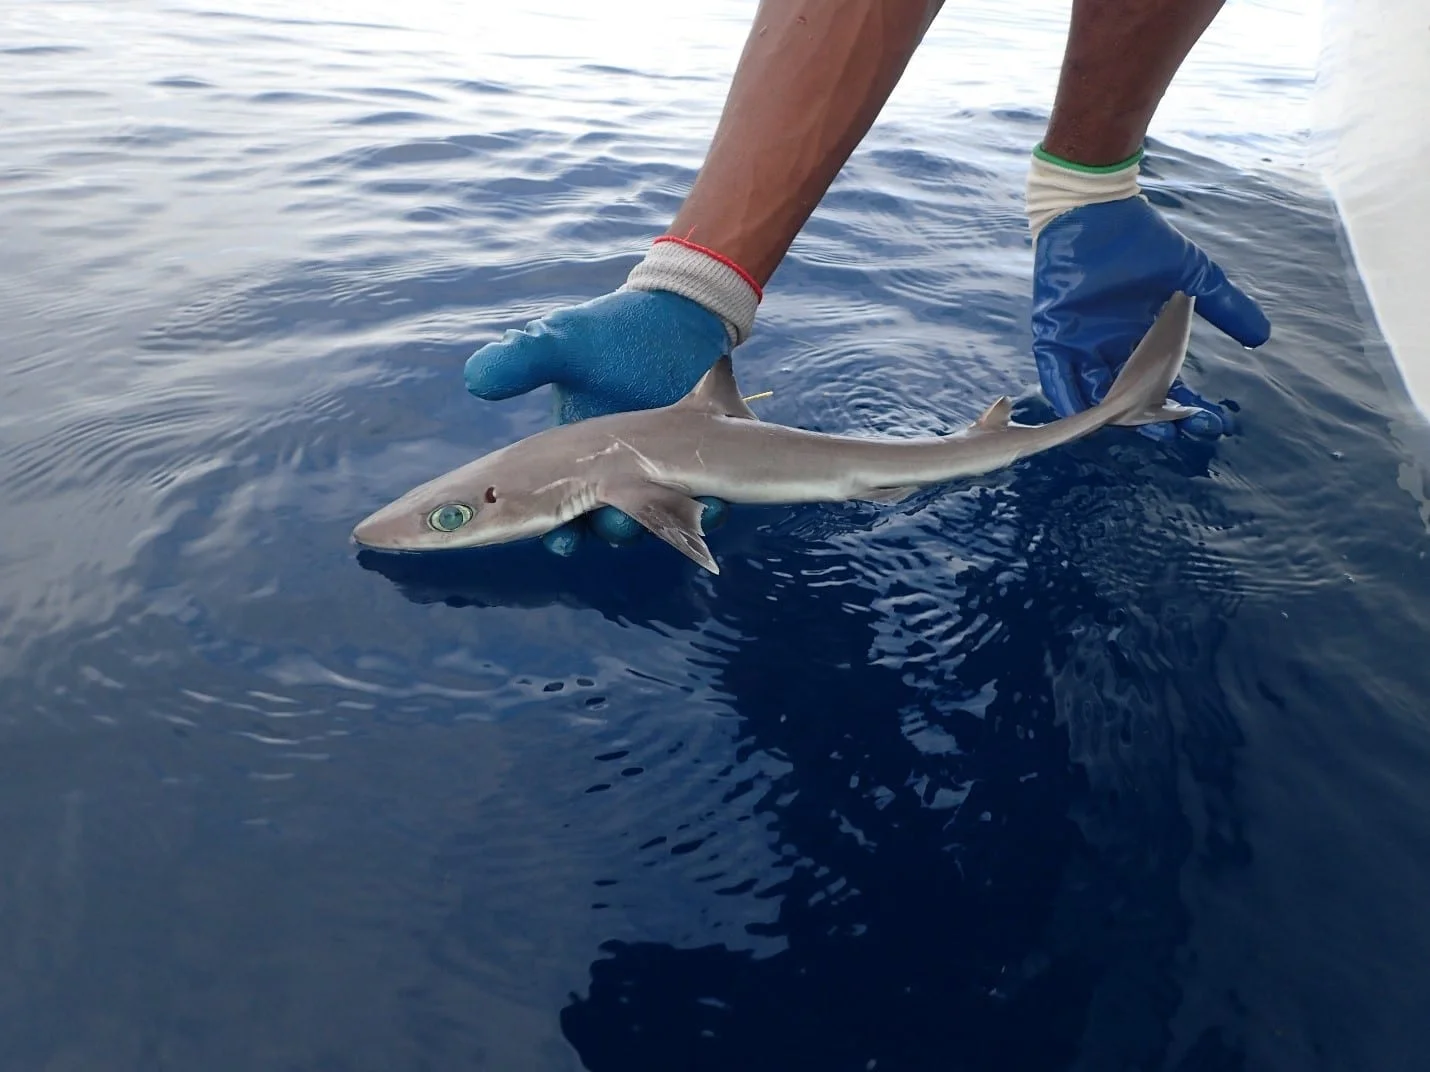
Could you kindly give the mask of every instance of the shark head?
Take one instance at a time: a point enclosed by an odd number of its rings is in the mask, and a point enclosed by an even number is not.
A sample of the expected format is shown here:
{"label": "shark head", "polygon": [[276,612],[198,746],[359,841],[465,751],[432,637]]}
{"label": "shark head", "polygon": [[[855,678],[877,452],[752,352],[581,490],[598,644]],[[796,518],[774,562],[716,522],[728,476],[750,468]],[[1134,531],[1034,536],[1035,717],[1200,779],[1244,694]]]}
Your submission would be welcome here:
{"label": "shark head", "polygon": [[508,542],[542,535],[575,516],[583,485],[574,479],[542,477],[540,469],[525,465],[508,446],[417,487],[358,523],[351,536],[358,545],[376,550],[405,551],[453,550]]}
{"label": "shark head", "polygon": [[[628,432],[648,419],[635,413],[618,413],[546,429],[421,485],[361,521],[351,533],[355,544],[377,550],[421,552],[486,546],[540,536],[604,503],[622,510],[706,568],[719,572],[701,536],[702,505],[695,498],[651,479],[660,469],[628,441]],[[692,416],[700,414],[755,419],[738,392],[729,357],[722,357],[681,400],[661,412],[675,412],[687,437]]]}

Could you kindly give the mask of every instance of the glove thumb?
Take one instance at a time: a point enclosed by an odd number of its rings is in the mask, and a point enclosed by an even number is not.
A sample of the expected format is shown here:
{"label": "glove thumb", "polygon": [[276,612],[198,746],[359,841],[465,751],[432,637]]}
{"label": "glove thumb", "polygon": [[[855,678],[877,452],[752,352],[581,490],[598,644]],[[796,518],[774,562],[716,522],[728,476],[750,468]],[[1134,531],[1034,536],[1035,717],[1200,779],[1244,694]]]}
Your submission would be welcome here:
{"label": "glove thumb", "polygon": [[1256,302],[1227,278],[1224,271],[1199,248],[1194,246],[1198,270],[1193,273],[1187,292],[1196,299],[1195,311],[1208,322],[1246,347],[1257,347],[1269,340],[1271,328],[1267,317]]}
{"label": "glove thumb", "polygon": [[560,363],[558,339],[549,332],[543,322],[539,320],[531,323],[523,330],[509,330],[497,341],[484,345],[467,359],[464,369],[464,378],[468,391],[477,397],[490,401],[508,399],[555,381]]}

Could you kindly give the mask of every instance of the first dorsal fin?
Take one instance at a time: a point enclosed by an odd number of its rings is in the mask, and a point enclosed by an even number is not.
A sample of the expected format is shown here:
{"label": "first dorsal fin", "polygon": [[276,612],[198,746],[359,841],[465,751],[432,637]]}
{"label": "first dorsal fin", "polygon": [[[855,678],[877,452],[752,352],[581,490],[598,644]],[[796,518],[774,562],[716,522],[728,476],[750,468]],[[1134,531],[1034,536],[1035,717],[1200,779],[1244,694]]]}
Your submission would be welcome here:
{"label": "first dorsal fin", "polygon": [[993,402],[974,423],[973,428],[978,431],[997,431],[1006,428],[1009,424],[1011,413],[1011,400],[1005,395]]}
{"label": "first dorsal fin", "polygon": [[726,355],[718,359],[686,396],[675,404],[675,408],[696,409],[727,416],[754,420],[758,419],[742,398],[734,377],[731,358]]}

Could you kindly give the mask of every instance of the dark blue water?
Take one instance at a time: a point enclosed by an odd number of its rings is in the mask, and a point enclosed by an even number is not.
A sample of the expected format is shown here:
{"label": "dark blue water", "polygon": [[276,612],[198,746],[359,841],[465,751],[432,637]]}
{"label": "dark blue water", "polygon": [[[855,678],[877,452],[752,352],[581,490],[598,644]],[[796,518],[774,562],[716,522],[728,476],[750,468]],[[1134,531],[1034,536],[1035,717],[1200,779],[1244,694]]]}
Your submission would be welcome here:
{"label": "dark blue water", "polygon": [[[710,578],[656,542],[564,562],[526,545],[426,564],[357,556],[346,538],[355,520],[418,481],[545,424],[546,398],[481,405],[462,391],[461,360],[502,328],[614,287],[680,204],[713,123],[751,8],[718,0],[675,12],[631,0],[601,21],[444,3],[206,6],[105,1],[0,7],[0,1039],[0,1067],[15,1069],[1414,1070],[1430,1063],[1429,576],[1423,421],[1411,413],[1304,153],[1309,68],[1274,51],[1304,31],[1300,13],[1260,4],[1229,13],[1174,92],[1147,167],[1153,199],[1255,292],[1276,324],[1273,342],[1251,355],[1198,325],[1188,378],[1240,407],[1242,433],[1214,449],[1167,449],[1118,430],[899,505],[743,510],[711,542],[725,572]],[[1027,148],[1040,134],[1065,11],[947,11],[894,103],[781,267],[738,370],[768,419],[834,431],[915,434],[952,428],[1007,391],[1024,421],[1047,418],[1026,352],[1029,256],[1019,194]],[[1238,53],[1248,27],[1261,31],[1258,57]]]}

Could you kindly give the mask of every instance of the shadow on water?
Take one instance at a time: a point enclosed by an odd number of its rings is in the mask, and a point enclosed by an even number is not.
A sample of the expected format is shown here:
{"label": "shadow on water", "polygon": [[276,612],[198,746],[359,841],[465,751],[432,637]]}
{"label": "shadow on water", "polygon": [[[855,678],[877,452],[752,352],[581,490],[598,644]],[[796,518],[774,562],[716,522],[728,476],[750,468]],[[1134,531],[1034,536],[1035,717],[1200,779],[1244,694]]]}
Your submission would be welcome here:
{"label": "shadow on water", "polygon": [[[1168,509],[1206,462],[1196,451],[1168,452],[1116,431],[1062,453],[1025,462],[989,487],[954,490],[893,511],[817,507],[757,529],[743,511],[731,523],[748,556],[714,538],[725,574],[709,581],[663,546],[553,564],[534,545],[439,557],[364,556],[412,600],[475,606],[561,602],[637,623],[712,617],[741,640],[714,664],[712,685],[729,696],[739,717],[735,753],[768,755],[784,766],[752,801],[749,784],[730,786],[711,827],[769,823],[786,872],[725,887],[723,896],[778,901],[775,920],[746,928],[780,947],[774,953],[618,939],[604,944],[585,996],[574,995],[561,1014],[562,1029],[589,1069],[1022,1068],[1154,1066],[1165,1057],[1179,993],[1174,959],[1188,932],[1178,874],[1194,851],[1233,868],[1249,858],[1234,800],[1235,754],[1242,740],[1211,668],[1236,603],[1233,578],[1208,572],[1193,543],[1155,522],[1119,541],[1126,515]],[[1234,1051],[1213,1032],[1185,1068],[1238,1068]],[[1167,582],[1195,560],[1202,583],[1193,589]],[[1182,800],[1177,750],[1184,751],[1195,801]]]}
{"label": "shadow on water", "polygon": [[659,621],[688,628],[707,616],[708,610],[691,584],[685,560],[661,553],[642,556],[638,576],[625,570],[618,550],[592,542],[582,548],[580,556],[566,559],[550,554],[534,542],[433,555],[389,553],[359,550],[355,559],[362,568],[383,575],[414,603],[481,608],[507,607],[536,608],[556,606],[597,610],[610,620]]}

